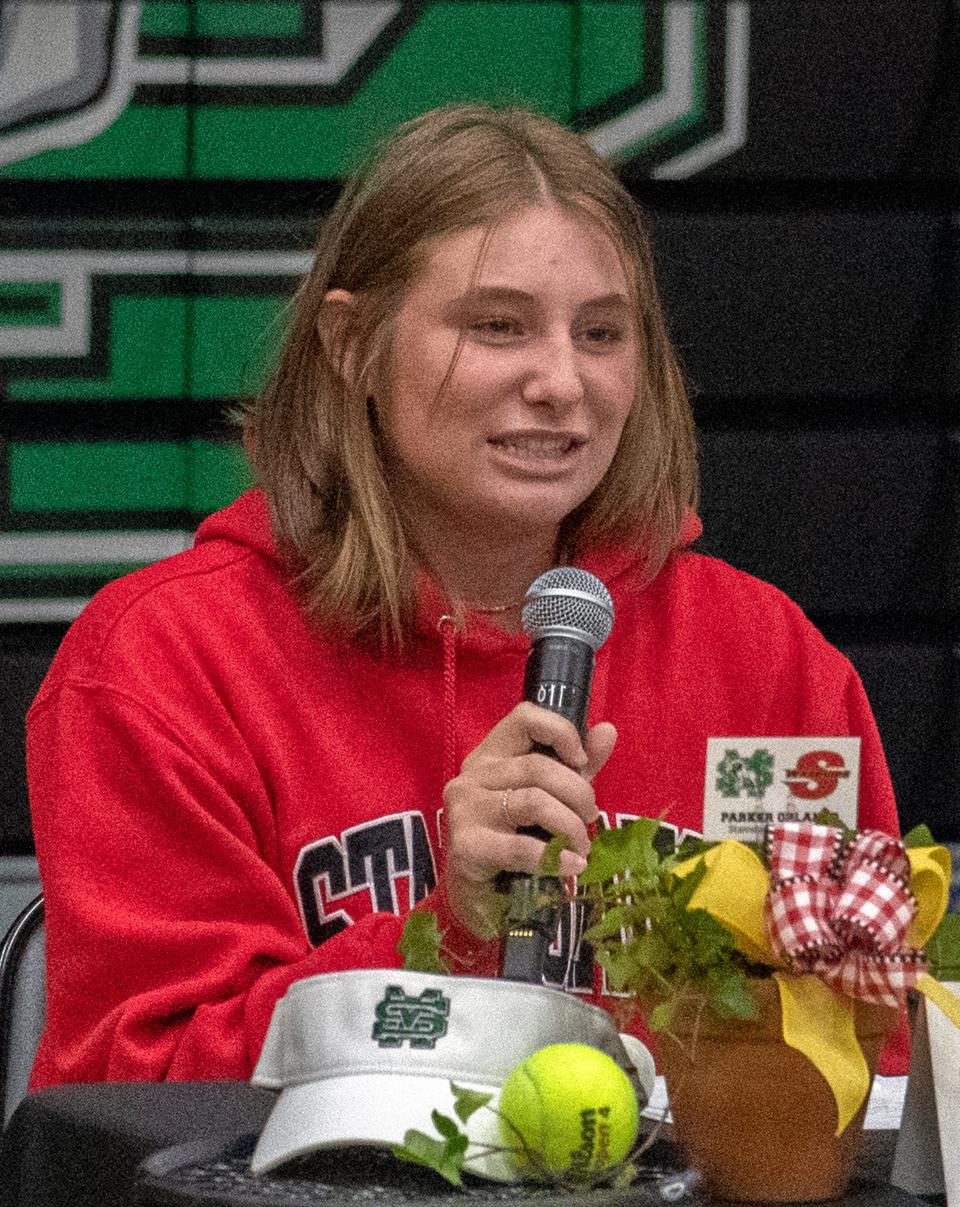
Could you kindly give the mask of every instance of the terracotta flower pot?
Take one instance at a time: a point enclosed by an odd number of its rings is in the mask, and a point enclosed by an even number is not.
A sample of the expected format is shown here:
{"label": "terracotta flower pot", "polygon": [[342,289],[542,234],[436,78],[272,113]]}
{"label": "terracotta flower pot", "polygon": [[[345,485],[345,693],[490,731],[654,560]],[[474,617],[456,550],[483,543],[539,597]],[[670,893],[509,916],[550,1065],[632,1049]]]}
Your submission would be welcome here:
{"label": "terracotta flower pot", "polygon": [[[665,1036],[659,1040],[660,1067],[666,1079],[676,1136],[715,1197],[737,1201],[807,1202],[843,1196],[860,1146],[866,1103],[839,1137],[834,1136],[837,1114],[835,1101],[825,1079],[803,1055],[783,1043],[777,984],[771,979],[752,982],[762,1011],[754,1022],[725,1022],[703,1009],[694,1047],[692,1041],[693,1012],[676,1020],[673,1029],[680,1042]],[[897,1010],[858,1002],[856,1008],[857,1033],[872,1078],[884,1039],[897,1026]]]}

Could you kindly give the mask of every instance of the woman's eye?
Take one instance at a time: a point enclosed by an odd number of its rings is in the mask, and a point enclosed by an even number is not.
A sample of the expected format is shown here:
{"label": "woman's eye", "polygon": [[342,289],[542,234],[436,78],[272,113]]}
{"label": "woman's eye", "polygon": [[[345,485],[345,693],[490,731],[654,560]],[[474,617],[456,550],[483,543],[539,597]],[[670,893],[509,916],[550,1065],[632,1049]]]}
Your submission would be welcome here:
{"label": "woman's eye", "polygon": [[494,339],[501,339],[511,337],[519,334],[521,327],[517,320],[504,316],[493,316],[488,318],[478,319],[471,324],[471,329],[482,338]]}
{"label": "woman's eye", "polygon": [[614,324],[596,324],[585,329],[582,336],[588,343],[600,345],[618,343],[624,339],[625,331],[621,326]]}

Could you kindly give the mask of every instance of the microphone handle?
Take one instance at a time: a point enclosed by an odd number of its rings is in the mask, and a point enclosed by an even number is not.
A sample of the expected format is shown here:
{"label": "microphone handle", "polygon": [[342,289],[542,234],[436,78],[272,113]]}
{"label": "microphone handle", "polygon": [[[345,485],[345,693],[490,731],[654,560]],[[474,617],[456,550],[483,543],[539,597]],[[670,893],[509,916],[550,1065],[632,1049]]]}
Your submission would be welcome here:
{"label": "microphone handle", "polygon": [[[594,661],[594,651],[586,642],[558,634],[540,637],[533,645],[526,664],[524,683],[524,699],[565,717],[573,723],[582,739],[586,731],[586,723]],[[552,836],[541,827],[520,827],[519,832],[534,836],[547,843]],[[552,747],[534,742],[533,750],[559,761],[559,757]]]}
{"label": "microphone handle", "polygon": [[524,681],[524,699],[565,717],[572,722],[582,736],[585,730],[594,662],[594,650],[584,640],[558,633],[541,636],[534,642],[527,660]]}
{"label": "microphone handle", "polygon": [[[501,975],[506,979],[540,984],[548,947],[556,933],[559,905],[563,892],[560,879],[519,873],[501,873],[497,879],[497,887],[508,894],[507,927],[501,958]],[[548,635],[535,640],[527,661],[524,682],[524,699],[565,717],[573,723],[582,737],[585,731],[595,653],[588,643],[562,634]],[[519,827],[518,832],[549,842],[552,835],[540,826]],[[535,742],[533,749],[559,761],[559,757],[552,747]]]}

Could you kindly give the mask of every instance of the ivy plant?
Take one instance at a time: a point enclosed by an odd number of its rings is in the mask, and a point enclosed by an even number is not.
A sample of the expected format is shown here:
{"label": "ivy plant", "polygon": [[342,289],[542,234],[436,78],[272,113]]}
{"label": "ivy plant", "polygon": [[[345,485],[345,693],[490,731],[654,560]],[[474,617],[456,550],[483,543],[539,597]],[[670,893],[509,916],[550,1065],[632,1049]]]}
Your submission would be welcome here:
{"label": "ivy plant", "polygon": [[470,1172],[471,1163],[498,1153],[522,1153],[529,1175],[538,1181],[575,1189],[601,1184],[619,1188],[631,1185],[639,1174],[631,1157],[592,1176],[572,1171],[565,1174],[548,1170],[541,1153],[529,1145],[520,1131],[511,1122],[506,1130],[514,1135],[516,1142],[511,1145],[474,1145],[471,1154],[469,1137],[462,1128],[477,1111],[486,1109],[501,1117],[498,1109],[490,1105],[494,1094],[475,1091],[450,1082],[456,1119],[434,1109],[431,1116],[436,1135],[430,1135],[418,1129],[407,1129],[402,1145],[394,1146],[392,1152],[399,1158],[433,1170],[454,1186],[463,1187],[462,1174]]}
{"label": "ivy plant", "polygon": [[[931,975],[941,981],[960,981],[960,915],[948,911],[928,941],[926,951]],[[935,841],[928,826],[921,824],[910,830],[904,837],[904,845],[909,848],[934,845]]]}
{"label": "ivy plant", "polygon": [[707,870],[704,864],[683,876],[677,873],[678,864],[690,855],[690,847],[664,849],[660,819],[642,817],[620,828],[601,831],[594,840],[586,869],[579,875],[579,894],[586,903],[592,923],[584,936],[591,944],[613,990],[633,993],[648,1010],[652,1030],[668,1030],[677,1010],[696,999],[703,1001],[721,1018],[750,1019],[757,1017],[758,1008],[749,984],[750,976],[771,974],[772,968],[750,964],[736,948],[733,933],[705,910],[689,908],[690,900]]}

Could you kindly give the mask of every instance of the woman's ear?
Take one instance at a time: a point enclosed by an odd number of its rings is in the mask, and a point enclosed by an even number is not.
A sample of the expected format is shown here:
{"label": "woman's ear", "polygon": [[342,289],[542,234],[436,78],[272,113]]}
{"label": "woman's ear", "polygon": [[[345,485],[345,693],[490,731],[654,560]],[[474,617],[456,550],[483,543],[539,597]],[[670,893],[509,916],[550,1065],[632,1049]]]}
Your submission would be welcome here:
{"label": "woman's ear", "polygon": [[357,307],[356,294],[338,287],[327,292],[316,321],[318,336],[331,365],[344,383],[353,378],[356,358],[355,351],[356,340],[354,327]]}

